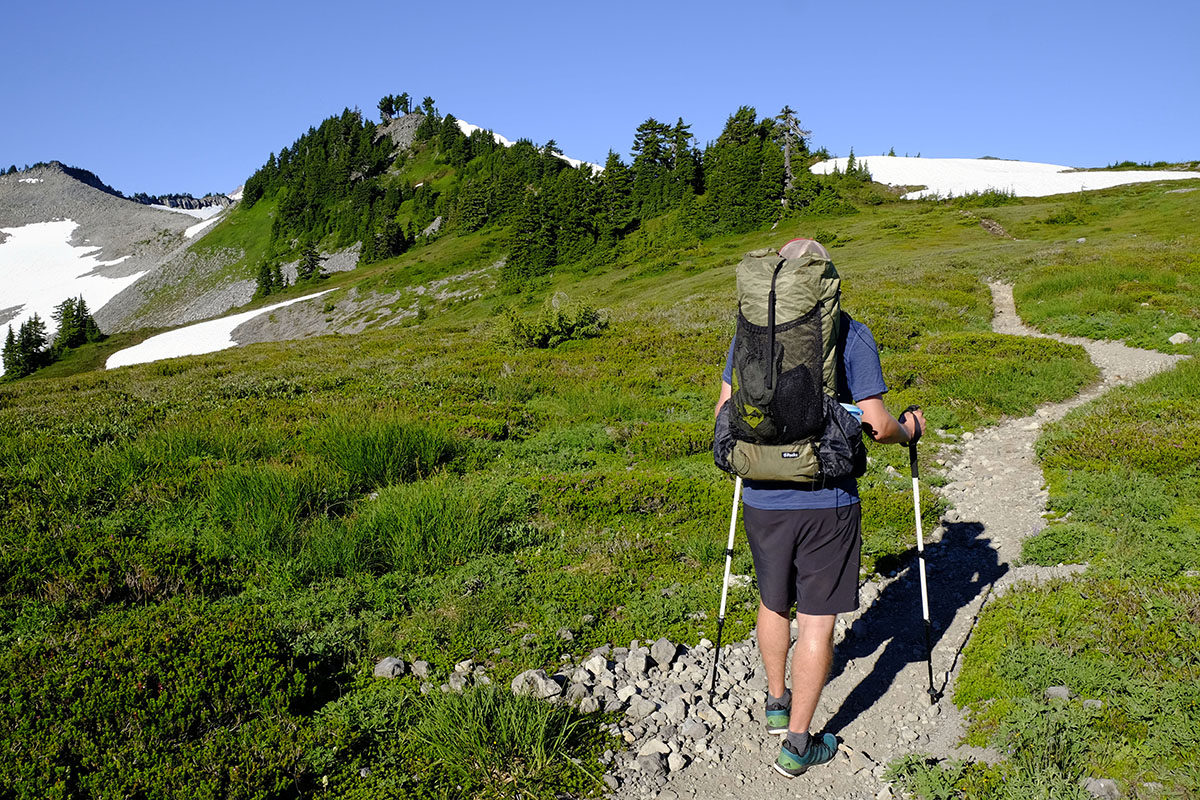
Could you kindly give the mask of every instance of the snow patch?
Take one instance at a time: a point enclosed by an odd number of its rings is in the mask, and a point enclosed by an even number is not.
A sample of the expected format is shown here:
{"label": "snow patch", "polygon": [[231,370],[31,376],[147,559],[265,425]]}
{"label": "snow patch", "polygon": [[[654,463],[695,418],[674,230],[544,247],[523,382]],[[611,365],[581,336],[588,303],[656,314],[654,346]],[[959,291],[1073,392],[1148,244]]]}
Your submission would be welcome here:
{"label": "snow patch", "polygon": [[215,215],[208,219],[191,226],[184,231],[184,236],[189,239],[194,237],[206,228],[219,221],[220,217]]}
{"label": "snow patch", "polygon": [[39,184],[43,182],[43,178],[20,178],[18,182],[24,183],[35,184]]}
{"label": "snow patch", "polygon": [[151,204],[150,207],[171,212],[180,213],[195,217],[202,220],[206,220],[222,212],[225,208],[219,205],[207,206],[202,208],[194,209],[167,206],[156,204]]}
{"label": "snow patch", "polygon": [[[558,157],[573,167],[579,168],[585,164],[593,169],[596,173],[603,172],[603,167],[597,164],[592,163],[558,154]],[[458,126],[465,136],[469,137],[474,132],[480,130],[486,130],[478,126],[468,123],[460,119],[456,119]],[[493,131],[492,134],[494,140],[505,147],[511,147],[514,143]]]}
{"label": "snow patch", "polygon": [[117,278],[106,277],[94,273],[100,268],[114,266],[126,260],[128,255],[112,261],[100,261],[95,255],[101,248],[71,246],[70,239],[78,224],[71,220],[58,220],[0,229],[7,237],[0,246],[0,286],[5,287],[0,307],[20,306],[19,313],[9,323],[15,332],[36,313],[46,323],[47,333],[52,337],[57,328],[51,316],[54,308],[68,298],[82,296],[93,313],[101,308],[117,294],[141,277],[145,272]]}
{"label": "snow patch", "polygon": [[[935,196],[941,197],[993,190],[1010,193],[1020,197],[1036,197],[1098,189],[1143,182],[1200,178],[1200,172],[1152,171],[1076,171],[1071,167],[1043,163],[992,159],[922,158],[887,156],[864,156],[856,159],[856,163],[866,166],[875,182],[900,186],[924,185],[928,188],[904,194],[904,200]],[[815,174],[828,174],[836,170],[845,171],[849,159],[837,158],[816,163],[811,169]]]}
{"label": "snow patch", "polygon": [[324,291],[235,315],[201,322],[151,337],[136,345],[117,352],[110,356],[105,365],[107,369],[177,357],[210,353],[232,348],[238,344],[232,337],[232,332],[240,325],[256,317],[293,304],[319,297],[333,290]]}

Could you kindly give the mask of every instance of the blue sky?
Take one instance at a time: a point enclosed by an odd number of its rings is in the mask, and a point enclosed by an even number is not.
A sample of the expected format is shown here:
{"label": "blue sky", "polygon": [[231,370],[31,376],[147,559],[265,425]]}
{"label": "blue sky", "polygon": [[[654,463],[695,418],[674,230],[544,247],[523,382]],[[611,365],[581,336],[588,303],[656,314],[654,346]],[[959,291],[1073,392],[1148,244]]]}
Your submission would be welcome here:
{"label": "blue sky", "polygon": [[1200,4],[1185,2],[912,2],[626,2],[337,2],[69,2],[12,3],[3,16],[0,167],[53,160],[88,168],[124,193],[231,191],[277,150],[326,117],[356,106],[374,117],[382,94],[432,95],[440,111],[539,145],[553,138],[567,155],[601,163],[611,148],[627,158],[635,127],[648,117],[689,123],[701,144],[716,138],[729,115],[743,104],[773,116],[785,103],[795,109],[817,143],[837,155],[887,152],[932,157],[998,157],[1085,166],[1136,161],[1200,159]]}

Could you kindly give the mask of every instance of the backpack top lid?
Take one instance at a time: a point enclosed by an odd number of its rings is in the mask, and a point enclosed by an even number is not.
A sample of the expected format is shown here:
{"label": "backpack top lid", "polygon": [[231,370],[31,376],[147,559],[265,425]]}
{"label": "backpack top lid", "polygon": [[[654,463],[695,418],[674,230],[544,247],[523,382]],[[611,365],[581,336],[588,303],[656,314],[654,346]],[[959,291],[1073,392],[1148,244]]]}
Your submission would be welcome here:
{"label": "backpack top lid", "polygon": [[795,238],[786,243],[778,252],[781,257],[791,260],[807,255],[827,261],[832,263],[832,258],[826,249],[819,243],[813,239],[801,238]]}

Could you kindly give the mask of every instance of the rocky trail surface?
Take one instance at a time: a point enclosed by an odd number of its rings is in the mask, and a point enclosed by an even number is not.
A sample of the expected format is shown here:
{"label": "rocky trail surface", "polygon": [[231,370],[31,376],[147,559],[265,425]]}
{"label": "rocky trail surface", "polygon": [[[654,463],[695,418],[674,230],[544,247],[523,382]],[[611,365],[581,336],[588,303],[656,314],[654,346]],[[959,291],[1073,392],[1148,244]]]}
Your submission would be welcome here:
{"label": "rocky trail surface", "polygon": [[[1103,373],[1099,382],[1074,398],[1041,406],[1032,416],[1010,420],[942,446],[936,457],[949,482],[939,489],[952,505],[926,543],[932,626],[934,685],[944,699],[930,703],[916,560],[898,573],[865,583],[860,591],[860,611],[838,619],[832,674],[814,718],[813,730],[833,731],[842,742],[834,762],[788,781],[771,769],[781,738],[766,733],[762,715],[765,681],[755,640],[729,644],[722,651],[715,696],[708,693],[713,654],[710,642],[680,649],[665,640],[596,652],[582,664],[554,676],[527,673],[514,682],[546,697],[561,692],[588,711],[599,707],[624,713],[611,730],[629,744],[625,751],[605,754],[610,764],[606,782],[613,796],[712,800],[792,797],[889,798],[893,791],[883,778],[888,761],[911,752],[943,757],[993,759],[999,754],[958,746],[964,730],[964,717],[951,700],[964,649],[984,604],[998,592],[1020,581],[1037,581],[1083,568],[1016,566],[1022,540],[1043,528],[1046,493],[1032,447],[1042,426],[1117,385],[1138,381],[1173,365],[1180,357],[1126,347],[1122,344],[1054,336],[1059,340],[1083,346]],[[1021,323],[1015,312],[1011,286],[991,284],[995,310],[993,329],[999,333],[1045,336]]]}

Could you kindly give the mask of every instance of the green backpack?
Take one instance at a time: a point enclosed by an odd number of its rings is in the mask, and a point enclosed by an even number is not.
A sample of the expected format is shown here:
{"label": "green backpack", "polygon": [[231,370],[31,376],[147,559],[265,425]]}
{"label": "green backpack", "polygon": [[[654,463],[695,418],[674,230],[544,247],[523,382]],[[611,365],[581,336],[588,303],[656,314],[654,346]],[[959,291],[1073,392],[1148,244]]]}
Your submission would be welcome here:
{"label": "green backpack", "polygon": [[863,474],[866,465],[860,424],[838,401],[838,379],[848,319],[840,310],[840,279],[826,250],[813,240],[795,240],[781,249],[791,257],[766,249],[749,252],[737,266],[738,317],[733,357],[732,397],[719,416],[713,454],[719,467],[750,480],[812,482]]}

